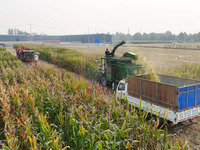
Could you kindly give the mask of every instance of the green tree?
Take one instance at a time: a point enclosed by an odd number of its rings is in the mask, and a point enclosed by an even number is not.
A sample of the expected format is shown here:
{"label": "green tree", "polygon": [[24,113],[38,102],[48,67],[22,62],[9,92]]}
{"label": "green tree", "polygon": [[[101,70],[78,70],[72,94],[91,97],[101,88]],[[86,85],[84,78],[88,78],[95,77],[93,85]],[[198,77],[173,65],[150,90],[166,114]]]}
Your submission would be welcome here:
{"label": "green tree", "polygon": [[11,35],[13,35],[13,29],[12,28],[10,29],[9,27],[8,32],[8,34]]}
{"label": "green tree", "polygon": [[184,40],[184,33],[182,32],[180,33],[179,33],[178,37],[178,41],[181,42],[185,41]]}
{"label": "green tree", "polygon": [[142,36],[141,33],[137,32],[138,33],[134,34],[133,39],[136,40],[142,40]]}

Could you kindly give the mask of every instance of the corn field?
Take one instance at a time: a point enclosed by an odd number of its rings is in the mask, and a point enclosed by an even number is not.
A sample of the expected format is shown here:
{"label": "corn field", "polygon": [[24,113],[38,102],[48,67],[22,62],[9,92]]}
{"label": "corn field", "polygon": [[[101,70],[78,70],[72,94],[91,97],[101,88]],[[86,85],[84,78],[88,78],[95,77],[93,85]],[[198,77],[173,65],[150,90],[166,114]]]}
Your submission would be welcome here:
{"label": "corn field", "polygon": [[6,51],[6,48],[0,45],[0,51]]}
{"label": "corn field", "polygon": [[[97,70],[99,66],[100,61],[100,57],[96,56],[86,56],[80,51],[67,49],[67,48],[58,47],[48,46],[44,46],[29,44],[26,46],[39,52],[40,52],[40,59],[41,59],[62,68],[67,69],[67,70],[83,76],[87,78],[92,79],[94,74]],[[15,49],[19,47],[20,47],[20,45],[14,44],[13,46]]]}
{"label": "corn field", "polygon": [[3,149],[92,149],[144,149],[187,149],[187,143],[177,141],[173,142],[166,128],[162,129],[157,128],[159,122],[151,123],[154,121],[146,119],[148,115],[140,110],[136,111],[132,106],[120,99],[116,99],[115,96],[109,97],[105,94],[107,91],[96,83],[92,83],[81,77],[76,76],[64,70],[47,65],[31,65],[25,66],[8,52],[0,52],[0,96],[1,128],[2,132],[0,138],[7,141],[2,146]]}
{"label": "corn field", "polygon": [[169,68],[164,70],[160,70],[161,73],[164,74],[174,76],[186,78],[195,79],[200,80],[200,65],[198,64],[185,64],[177,67],[171,68]]}

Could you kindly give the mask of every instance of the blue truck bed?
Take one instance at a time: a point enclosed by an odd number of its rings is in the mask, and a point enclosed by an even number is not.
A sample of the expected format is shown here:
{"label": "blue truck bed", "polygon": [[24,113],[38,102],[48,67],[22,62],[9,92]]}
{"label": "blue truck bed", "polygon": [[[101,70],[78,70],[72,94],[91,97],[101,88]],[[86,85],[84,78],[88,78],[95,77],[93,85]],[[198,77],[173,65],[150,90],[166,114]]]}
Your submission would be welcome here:
{"label": "blue truck bed", "polygon": [[128,91],[129,95],[133,96],[152,103],[170,109],[174,111],[181,111],[192,108],[200,106],[200,82],[199,80],[195,80],[164,75],[158,75],[160,82],[158,82],[152,81],[148,79],[148,75],[143,75],[139,76],[133,77],[128,77]]}

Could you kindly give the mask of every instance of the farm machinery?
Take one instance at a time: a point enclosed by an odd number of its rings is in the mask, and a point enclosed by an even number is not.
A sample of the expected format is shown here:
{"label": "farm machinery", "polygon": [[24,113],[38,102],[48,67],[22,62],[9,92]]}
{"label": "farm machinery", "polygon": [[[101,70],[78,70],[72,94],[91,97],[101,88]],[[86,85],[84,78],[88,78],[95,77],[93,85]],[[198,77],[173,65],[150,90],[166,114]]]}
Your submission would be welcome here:
{"label": "farm machinery", "polygon": [[99,71],[95,73],[95,80],[99,82],[104,86],[112,86],[113,89],[115,89],[120,80],[121,80],[129,76],[133,76],[138,75],[143,73],[144,71],[141,65],[137,64],[136,62],[138,59],[138,55],[134,54],[136,53],[129,52],[125,52],[122,57],[117,57],[115,56],[115,52],[119,46],[125,44],[125,41],[122,41],[114,47],[111,53],[107,52],[106,51],[106,56],[102,57],[101,58],[101,63]]}
{"label": "farm machinery", "polygon": [[200,116],[200,81],[198,80],[189,79],[172,76],[156,74],[160,81],[153,81],[151,78],[151,74],[145,74],[144,69],[142,66],[136,63],[138,59],[138,55],[131,52],[125,52],[122,57],[116,57],[115,52],[119,46],[125,44],[125,41],[122,41],[114,47],[111,53],[106,50],[106,56],[101,58],[101,63],[99,71],[95,73],[95,79],[100,82],[104,86],[112,86],[113,89],[116,89],[116,94],[119,99],[123,99],[137,108],[150,113],[153,117],[160,116],[159,123],[161,123],[165,120],[169,121],[170,125],[174,125]]}
{"label": "farm machinery", "polygon": [[22,43],[22,47],[20,48],[18,48],[17,47],[16,52],[18,59],[25,63],[33,63],[31,62],[37,63],[38,59],[39,52],[35,52],[35,50],[30,50],[32,49],[26,48]]}

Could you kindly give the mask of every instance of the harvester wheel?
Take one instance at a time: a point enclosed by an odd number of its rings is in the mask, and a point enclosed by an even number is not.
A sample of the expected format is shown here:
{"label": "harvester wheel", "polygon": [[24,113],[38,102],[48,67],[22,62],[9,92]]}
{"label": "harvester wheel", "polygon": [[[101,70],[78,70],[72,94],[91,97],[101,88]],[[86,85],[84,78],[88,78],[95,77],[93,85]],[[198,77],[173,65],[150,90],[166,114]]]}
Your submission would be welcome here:
{"label": "harvester wheel", "polygon": [[107,80],[105,76],[104,75],[101,79],[101,83],[103,86],[107,86]]}

